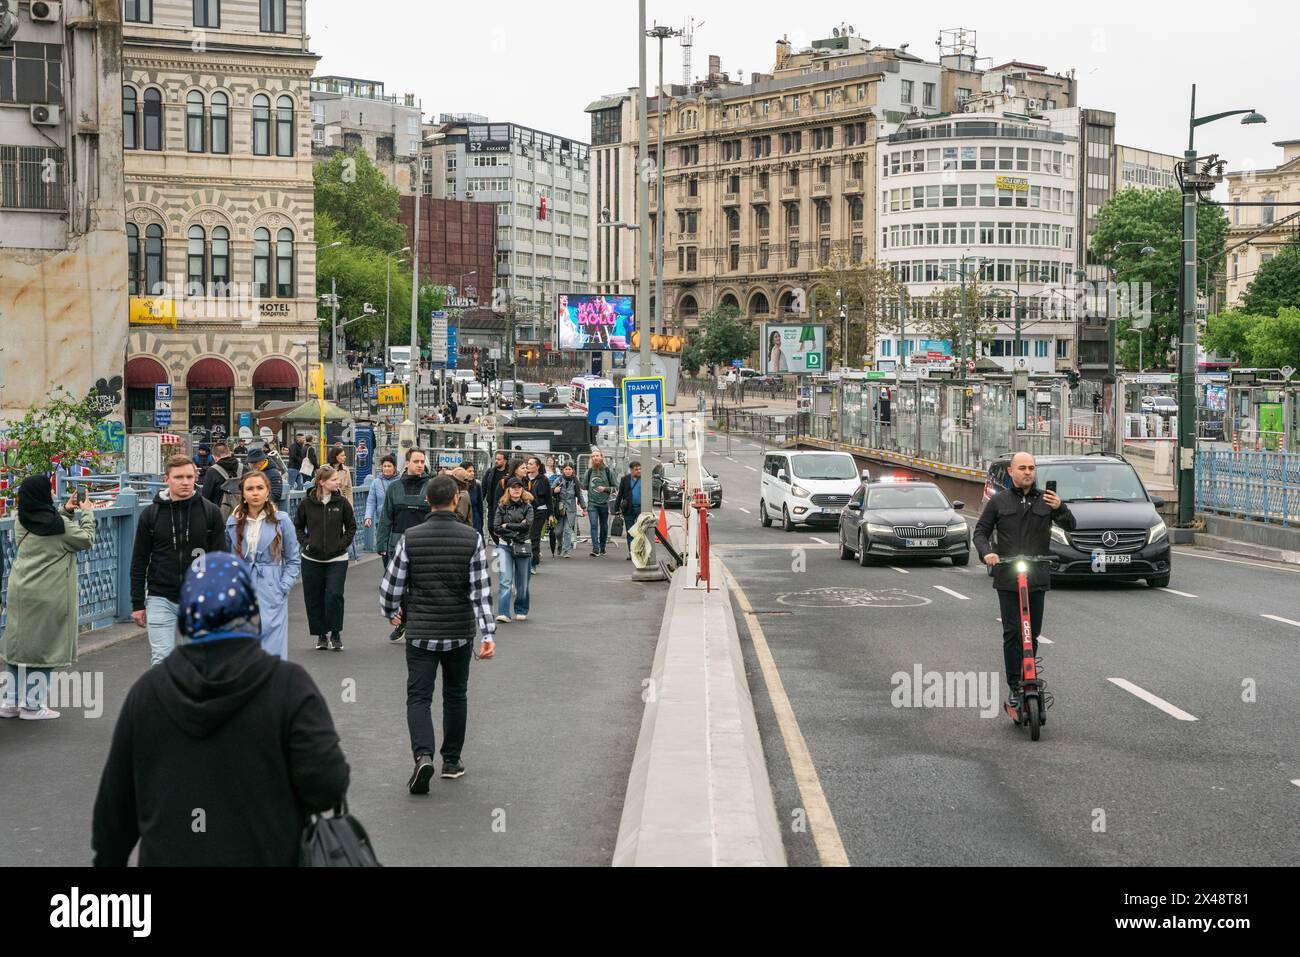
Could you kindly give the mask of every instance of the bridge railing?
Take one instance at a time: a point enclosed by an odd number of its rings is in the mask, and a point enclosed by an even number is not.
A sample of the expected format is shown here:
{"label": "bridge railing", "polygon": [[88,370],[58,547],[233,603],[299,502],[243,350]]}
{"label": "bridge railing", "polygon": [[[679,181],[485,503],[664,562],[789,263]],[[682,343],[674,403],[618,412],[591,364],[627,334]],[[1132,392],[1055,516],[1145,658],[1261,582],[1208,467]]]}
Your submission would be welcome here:
{"label": "bridge railing", "polygon": [[1300,526],[1300,453],[1273,451],[1241,451],[1200,449],[1196,457],[1195,501],[1197,510],[1252,520],[1279,523],[1286,526]]}

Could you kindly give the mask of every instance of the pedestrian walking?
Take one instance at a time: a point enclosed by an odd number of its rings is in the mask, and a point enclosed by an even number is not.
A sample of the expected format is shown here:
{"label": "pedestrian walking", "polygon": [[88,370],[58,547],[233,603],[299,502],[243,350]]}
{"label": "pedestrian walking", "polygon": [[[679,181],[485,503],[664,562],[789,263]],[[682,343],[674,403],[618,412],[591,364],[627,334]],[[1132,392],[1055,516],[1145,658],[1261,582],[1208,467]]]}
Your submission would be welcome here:
{"label": "pedestrian walking", "polygon": [[[429,477],[425,475],[426,456],[423,450],[413,448],[406,451],[406,469],[399,480],[390,485],[384,495],[376,539],[376,549],[390,562],[394,550],[402,535],[410,528],[421,523],[430,514],[426,494]],[[390,640],[397,641],[403,637],[403,627],[397,626],[390,634]]]}
{"label": "pedestrian walking", "polygon": [[433,771],[435,736],[431,713],[437,671],[441,667],[443,706],[442,778],[458,779],[466,773],[462,758],[467,720],[467,686],[476,628],[481,638],[480,659],[491,659],[495,652],[495,623],[492,616],[491,585],[483,537],[456,518],[457,501],[466,495],[453,478],[443,475],[429,481],[426,494],[431,514],[399,540],[381,583],[381,612],[395,625],[404,626],[407,640],[407,720],[415,766],[407,785],[410,793],[427,794]]}
{"label": "pedestrian walking", "polygon": [[570,558],[574,547],[574,531],[578,517],[584,516],[587,499],[586,494],[577,481],[575,467],[572,462],[566,462],[559,476],[553,486],[555,515],[557,527],[556,532],[559,539],[559,558]]}
{"label": "pedestrian walking", "polygon": [[614,507],[623,517],[628,549],[626,560],[631,560],[632,526],[639,516],[641,508],[641,462],[633,460],[629,464],[629,471],[620,481]]}
{"label": "pedestrian walking", "polygon": [[533,497],[534,516],[530,539],[533,551],[533,557],[531,573],[535,574],[542,563],[542,557],[540,545],[541,535],[552,513],[552,494],[549,480],[543,468],[541,460],[536,456],[530,456],[526,461],[526,489]]}
{"label": "pedestrian walking", "polygon": [[237,480],[245,469],[240,460],[225,442],[217,442],[214,446],[216,462],[207,469],[203,480],[202,493],[203,497],[220,508],[223,519],[228,518],[238,503],[238,491]]}
{"label": "pedestrian walking", "polygon": [[[271,494],[271,501],[278,506],[285,496],[284,479],[279,470],[275,468],[271,459],[264,450],[259,448],[250,452],[246,459],[243,472],[240,477],[249,472],[258,472],[266,478]],[[227,484],[228,490],[233,489],[237,494],[240,487],[239,478]],[[231,515],[238,506],[237,501],[232,508]]]}
{"label": "pedestrian walking", "polygon": [[94,546],[97,522],[88,495],[72,496],[61,509],[54,506],[50,475],[34,475],[23,480],[18,489],[18,511],[15,527],[16,556],[9,574],[7,624],[0,641],[0,656],[4,661],[8,678],[0,704],[0,718],[39,720],[59,718],[61,713],[48,706],[52,670],[71,666],[77,659],[78,613],[77,554]]}
{"label": "pedestrian walking", "polygon": [[510,474],[508,455],[504,450],[497,450],[494,454],[493,463],[484,476],[480,486],[480,496],[486,519],[487,533],[495,544],[495,532],[493,526],[493,519],[496,503],[504,492],[503,482]]}
{"label": "pedestrian walking", "polygon": [[203,478],[208,467],[215,463],[216,459],[212,454],[210,446],[206,444],[200,444],[193,458],[200,480]]}
{"label": "pedestrian walking", "polygon": [[[385,454],[381,460],[380,474],[373,479],[368,493],[364,515],[364,526],[368,529],[372,528],[380,519],[386,491],[397,479],[396,458],[391,454]],[[381,560],[387,565],[387,554],[380,553]]]}
{"label": "pedestrian walking", "polygon": [[516,622],[526,620],[529,608],[529,586],[533,548],[530,540],[534,514],[531,494],[525,490],[525,481],[515,476],[506,481],[506,491],[499,501],[493,518],[497,541],[496,556],[498,578],[497,622],[510,622],[511,595]]}
{"label": "pedestrian walking", "polygon": [[266,473],[252,470],[239,479],[241,501],[226,524],[227,540],[231,551],[250,564],[251,577],[261,611],[260,638],[263,649],[269,654],[288,660],[288,595],[301,570],[300,547],[291,517],[275,507]]}
{"label": "pedestrian walking", "polygon": [[303,433],[297,433],[289,450],[287,464],[290,483],[292,488],[297,489],[302,487],[301,467],[306,455],[306,447]]}
{"label": "pedestrian walking", "polygon": [[[355,507],[354,488],[351,470],[347,463],[347,452],[342,445],[337,445],[327,454],[327,463],[341,479],[339,490],[339,494]],[[360,556],[358,542],[355,536],[349,547],[349,558],[353,561],[359,560]]]}
{"label": "pedestrian walking", "polygon": [[470,498],[469,489],[473,483],[469,473],[462,465],[449,470],[445,474],[450,475],[456,482],[460,493],[456,499],[455,515],[458,521],[467,526],[473,527],[473,508]]}
{"label": "pedestrian walking", "polygon": [[299,487],[305,487],[310,483],[315,471],[321,464],[314,444],[315,436],[308,435],[305,440],[302,460],[300,464]]}
{"label": "pedestrian walking", "polygon": [[594,450],[591,455],[589,469],[583,483],[584,491],[586,492],[591,541],[591,557],[603,556],[606,552],[609,530],[609,505],[617,483],[613,472],[605,462],[603,455],[599,450]]}
{"label": "pedestrian walking", "polygon": [[151,666],[160,663],[174,648],[180,587],[190,562],[203,553],[225,551],[227,547],[223,518],[220,508],[195,492],[197,472],[190,457],[177,455],[167,459],[164,476],[167,487],[159,492],[138,519],[131,566],[132,619],[137,626],[148,630]]}
{"label": "pedestrian walking", "polygon": [[324,697],[304,668],[263,652],[257,621],[261,608],[248,564],[230,554],[210,554],[191,564],[179,592],[183,644],[131,686],[118,718],[94,805],[92,829],[93,862],[99,867],[125,867],[137,842],[140,866],[295,866],[308,816],[339,806],[346,795],[350,771]]}
{"label": "pedestrian walking", "polygon": [[483,534],[483,505],[481,491],[477,478],[476,467],[473,461],[467,459],[461,463],[461,467],[467,472],[469,479],[468,496],[470,501],[472,525],[478,533]]}
{"label": "pedestrian walking", "polygon": [[349,546],[354,538],[357,526],[351,503],[339,493],[341,478],[330,466],[322,466],[316,470],[314,485],[300,503],[294,522],[301,548],[304,595],[310,634],[316,638],[315,650],[343,651],[342,634]]}

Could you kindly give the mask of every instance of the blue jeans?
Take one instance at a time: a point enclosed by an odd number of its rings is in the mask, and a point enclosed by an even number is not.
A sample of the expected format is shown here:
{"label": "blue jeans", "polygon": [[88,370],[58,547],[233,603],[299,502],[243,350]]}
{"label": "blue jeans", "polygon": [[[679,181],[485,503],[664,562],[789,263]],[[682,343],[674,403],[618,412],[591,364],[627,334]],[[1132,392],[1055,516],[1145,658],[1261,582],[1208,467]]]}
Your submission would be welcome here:
{"label": "blue jeans", "polygon": [[609,532],[609,512],[608,505],[591,505],[588,509],[592,551],[597,552],[603,552],[606,548]]}
{"label": "blue jeans", "polygon": [[5,664],[8,680],[4,688],[3,702],[7,706],[17,706],[30,711],[38,710],[48,701],[48,696],[52,669]]}
{"label": "blue jeans", "polygon": [[150,665],[156,665],[164,660],[175,647],[177,624],[179,611],[177,603],[158,596],[150,596],[146,598],[145,607],[148,636],[150,648]]}
{"label": "blue jeans", "polygon": [[557,536],[560,542],[560,555],[566,555],[574,548],[574,523],[577,517],[572,514],[566,514],[565,516],[557,519]]}
{"label": "blue jeans", "polygon": [[497,615],[510,615],[511,593],[514,592],[514,615],[527,615],[529,608],[529,589],[531,565],[532,561],[531,554],[517,556],[512,554],[511,545],[505,544],[496,548],[496,562],[499,575],[499,587],[497,605]]}
{"label": "blue jeans", "polygon": [[301,487],[301,474],[298,469],[290,468],[288,470],[288,478],[289,488],[293,489],[297,489]]}

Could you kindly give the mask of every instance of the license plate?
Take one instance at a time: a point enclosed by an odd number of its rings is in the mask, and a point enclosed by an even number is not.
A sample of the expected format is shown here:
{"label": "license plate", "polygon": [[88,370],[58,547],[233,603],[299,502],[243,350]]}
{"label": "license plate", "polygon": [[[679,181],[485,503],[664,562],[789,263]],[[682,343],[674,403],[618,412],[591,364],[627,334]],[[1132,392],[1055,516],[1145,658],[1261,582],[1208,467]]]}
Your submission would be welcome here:
{"label": "license plate", "polygon": [[843,507],[833,506],[828,507],[823,507],[821,511],[825,514],[841,514],[843,510]]}
{"label": "license plate", "polygon": [[936,539],[911,539],[905,541],[906,547],[938,547],[940,541]]}
{"label": "license plate", "polygon": [[1103,565],[1116,564],[1131,564],[1131,556],[1127,554],[1113,554],[1093,553],[1092,560],[1096,563]]}

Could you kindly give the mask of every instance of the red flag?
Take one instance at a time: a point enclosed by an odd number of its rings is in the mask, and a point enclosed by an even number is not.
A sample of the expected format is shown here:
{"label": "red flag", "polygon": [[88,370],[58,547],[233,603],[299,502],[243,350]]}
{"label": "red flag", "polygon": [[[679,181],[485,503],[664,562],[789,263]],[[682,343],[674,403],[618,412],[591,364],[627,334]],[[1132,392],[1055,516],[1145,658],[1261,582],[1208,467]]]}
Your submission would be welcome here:
{"label": "red flag", "polygon": [[539,220],[545,220],[547,211],[547,197],[545,196],[540,197],[538,217]]}

